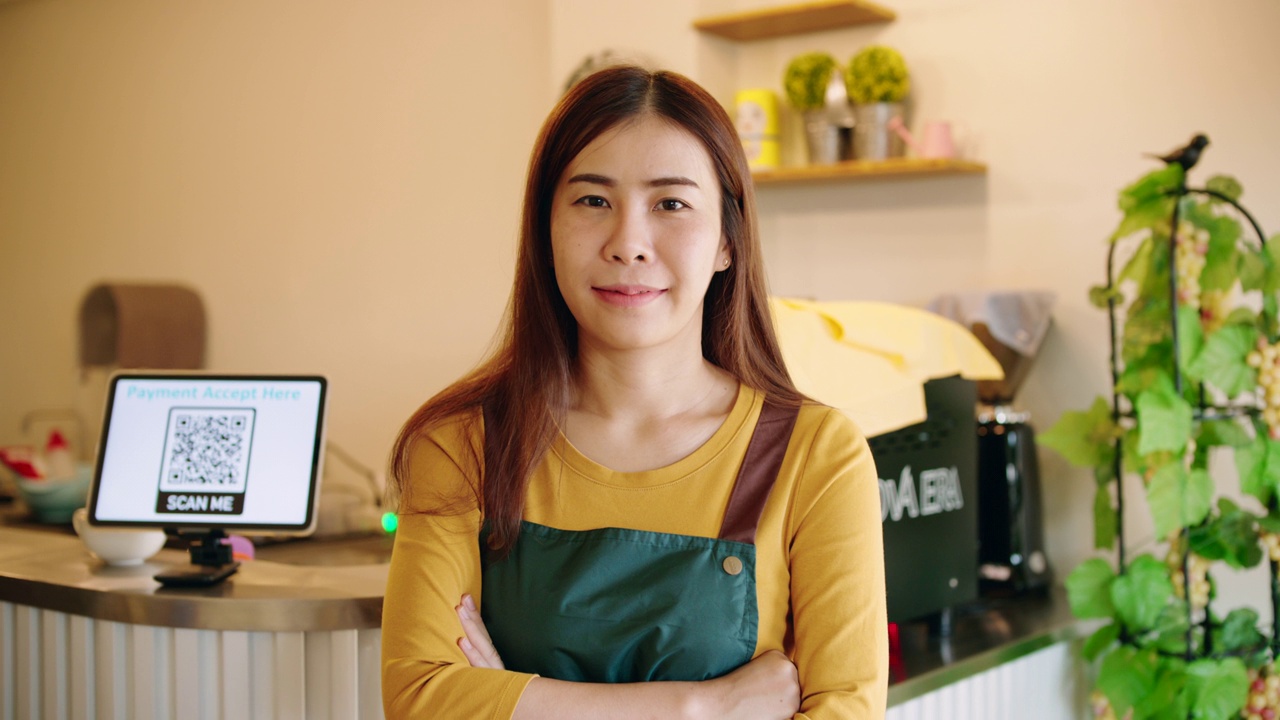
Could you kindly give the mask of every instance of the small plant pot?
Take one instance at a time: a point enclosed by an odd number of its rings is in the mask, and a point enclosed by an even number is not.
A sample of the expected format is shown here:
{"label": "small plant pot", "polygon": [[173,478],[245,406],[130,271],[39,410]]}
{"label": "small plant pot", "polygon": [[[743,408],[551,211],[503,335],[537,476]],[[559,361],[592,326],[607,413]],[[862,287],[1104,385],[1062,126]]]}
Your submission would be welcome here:
{"label": "small plant pot", "polygon": [[899,103],[869,103],[855,106],[854,149],[855,158],[861,160],[879,160],[904,156],[904,142],[891,128],[889,122],[894,117],[903,118],[903,105]]}
{"label": "small plant pot", "polygon": [[830,164],[840,161],[840,128],[832,119],[829,113],[824,109],[804,111],[805,133],[810,164]]}

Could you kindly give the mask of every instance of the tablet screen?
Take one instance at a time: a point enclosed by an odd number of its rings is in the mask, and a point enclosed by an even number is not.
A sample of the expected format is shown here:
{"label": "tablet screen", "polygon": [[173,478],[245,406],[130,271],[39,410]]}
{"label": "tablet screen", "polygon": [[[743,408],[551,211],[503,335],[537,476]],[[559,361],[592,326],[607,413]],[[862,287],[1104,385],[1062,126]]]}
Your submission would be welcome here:
{"label": "tablet screen", "polygon": [[91,523],[105,525],[308,532],[312,526],[320,472],[327,380],[316,376],[217,376],[192,373],[155,375],[120,374],[112,378],[89,510]]}

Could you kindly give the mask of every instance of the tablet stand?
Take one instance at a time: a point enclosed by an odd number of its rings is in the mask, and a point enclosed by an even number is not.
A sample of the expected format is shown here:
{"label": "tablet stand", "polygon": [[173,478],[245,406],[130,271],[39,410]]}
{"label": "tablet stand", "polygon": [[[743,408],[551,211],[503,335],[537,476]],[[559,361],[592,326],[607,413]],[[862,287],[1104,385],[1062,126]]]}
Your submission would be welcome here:
{"label": "tablet stand", "polygon": [[196,536],[188,547],[192,568],[187,569],[179,568],[166,571],[157,574],[153,577],[164,586],[185,588],[196,587],[207,587],[218,584],[237,571],[240,563],[233,560],[232,545],[221,542],[227,537],[224,530],[216,527]]}
{"label": "tablet stand", "polygon": [[211,566],[219,566],[231,563],[233,558],[232,545],[222,542],[227,536],[222,528],[213,528],[193,539],[189,547],[189,552],[192,565]]}

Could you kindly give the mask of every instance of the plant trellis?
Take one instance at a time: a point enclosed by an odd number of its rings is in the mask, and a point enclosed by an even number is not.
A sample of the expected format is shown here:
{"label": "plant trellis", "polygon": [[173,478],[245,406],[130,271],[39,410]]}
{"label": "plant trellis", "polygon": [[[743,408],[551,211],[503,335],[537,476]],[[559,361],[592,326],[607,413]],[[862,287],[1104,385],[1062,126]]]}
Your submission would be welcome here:
{"label": "plant trellis", "polygon": [[[1119,194],[1123,220],[1110,241],[1106,285],[1090,289],[1090,300],[1110,314],[1111,401],[1099,397],[1088,412],[1068,412],[1039,439],[1074,464],[1094,469],[1095,485],[1095,547],[1116,552],[1116,567],[1102,557],[1084,561],[1066,581],[1071,605],[1077,617],[1110,619],[1085,642],[1085,657],[1102,660],[1094,700],[1098,716],[1227,718],[1280,712],[1280,677],[1272,664],[1280,655],[1280,581],[1277,574],[1280,543],[1280,328],[1276,320],[1280,283],[1280,235],[1267,240],[1256,222],[1239,202],[1241,187],[1232,177],[1216,176],[1201,188],[1188,188],[1183,165],[1174,162],[1139,179]],[[1210,569],[1216,561],[1237,568],[1254,567],[1266,557],[1271,569],[1270,637],[1260,629],[1258,612],[1236,607],[1223,617],[1215,614],[1216,591]],[[1141,476],[1157,533],[1169,545],[1166,557],[1126,557],[1124,516],[1126,471]],[[1260,515],[1221,497],[1215,501],[1208,460],[1213,447],[1234,453],[1243,492],[1256,498],[1266,513]],[[1116,268],[1118,247],[1137,245],[1122,268]]]}

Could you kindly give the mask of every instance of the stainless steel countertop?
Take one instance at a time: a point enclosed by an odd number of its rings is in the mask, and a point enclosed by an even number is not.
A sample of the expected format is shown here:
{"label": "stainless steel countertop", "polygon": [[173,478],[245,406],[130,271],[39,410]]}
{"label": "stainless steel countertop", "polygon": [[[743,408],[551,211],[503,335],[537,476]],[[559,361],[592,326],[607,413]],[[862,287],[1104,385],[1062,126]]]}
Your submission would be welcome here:
{"label": "stainless steel countertop", "polygon": [[[244,562],[230,579],[210,588],[163,589],[152,575],[189,561],[186,551],[166,549],[138,567],[109,567],[91,556],[76,536],[64,533],[0,526],[0,600],[104,620],[167,627],[256,631],[306,631],[379,628],[388,567],[387,563],[355,565],[297,565],[262,559]],[[322,552],[323,544],[318,540],[314,552]]]}

